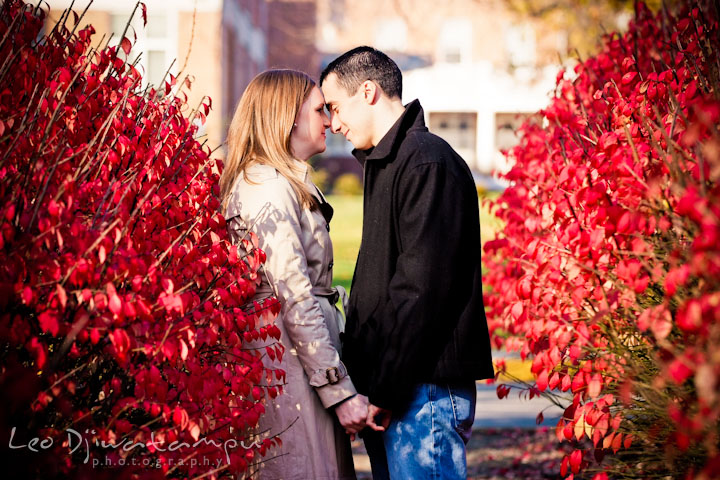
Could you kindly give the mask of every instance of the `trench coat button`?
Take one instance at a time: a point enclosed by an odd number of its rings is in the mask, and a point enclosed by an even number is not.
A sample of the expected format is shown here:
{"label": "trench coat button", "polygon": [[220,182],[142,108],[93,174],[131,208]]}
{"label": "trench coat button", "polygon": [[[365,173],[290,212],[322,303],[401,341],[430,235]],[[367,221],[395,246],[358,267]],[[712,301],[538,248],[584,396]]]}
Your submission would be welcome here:
{"label": "trench coat button", "polygon": [[332,270],[333,266],[334,266],[334,262],[332,261],[330,261],[328,265],[328,270]]}
{"label": "trench coat button", "polygon": [[329,233],[330,230],[330,226],[328,222],[326,225],[326,229]]}

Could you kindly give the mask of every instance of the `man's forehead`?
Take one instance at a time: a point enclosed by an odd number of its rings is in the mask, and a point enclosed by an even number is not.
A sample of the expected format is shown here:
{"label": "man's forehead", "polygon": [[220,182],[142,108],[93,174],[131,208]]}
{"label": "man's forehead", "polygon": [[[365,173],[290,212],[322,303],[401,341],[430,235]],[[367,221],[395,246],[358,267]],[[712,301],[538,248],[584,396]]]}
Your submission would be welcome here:
{"label": "man's forehead", "polygon": [[342,89],[338,87],[337,83],[331,83],[326,80],[323,84],[322,89],[323,93],[325,96],[325,102],[328,106],[338,102],[342,97]]}
{"label": "man's forehead", "polygon": [[322,88],[324,94],[327,102],[330,103],[346,96],[348,96],[344,88],[339,84],[337,75],[333,72],[328,75],[323,83]]}

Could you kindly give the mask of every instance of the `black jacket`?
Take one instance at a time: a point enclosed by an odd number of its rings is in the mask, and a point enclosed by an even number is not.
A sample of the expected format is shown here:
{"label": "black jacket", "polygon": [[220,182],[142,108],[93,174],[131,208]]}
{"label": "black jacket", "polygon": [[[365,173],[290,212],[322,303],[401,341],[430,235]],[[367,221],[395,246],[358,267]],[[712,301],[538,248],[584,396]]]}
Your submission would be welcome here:
{"label": "black jacket", "polygon": [[416,100],[407,106],[403,114],[375,148],[353,152],[364,168],[364,215],[361,246],[352,283],[343,348],[343,359],[358,391],[369,396],[370,403],[393,410],[401,410],[407,402],[412,386],[418,383],[441,383],[490,378],[493,374],[489,337],[482,296],[480,227],[476,188],[467,164],[445,141],[429,132],[424,123],[422,106]]}

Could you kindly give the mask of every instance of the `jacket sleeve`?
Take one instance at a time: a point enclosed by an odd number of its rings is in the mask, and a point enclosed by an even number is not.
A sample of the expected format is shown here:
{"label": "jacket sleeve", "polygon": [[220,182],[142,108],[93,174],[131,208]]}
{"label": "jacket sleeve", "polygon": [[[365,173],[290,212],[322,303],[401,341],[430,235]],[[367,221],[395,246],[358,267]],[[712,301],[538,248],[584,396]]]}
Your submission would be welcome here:
{"label": "jacket sleeve", "polygon": [[308,263],[301,239],[302,232],[300,216],[302,212],[291,186],[282,176],[255,185],[244,185],[246,191],[243,197],[243,216],[249,220],[250,227],[258,236],[260,248],[266,253],[265,269],[276,289],[282,305],[281,316],[288,339],[283,340],[286,345],[294,347],[310,383],[315,389],[324,407],[328,408],[355,394],[356,390],[349,376],[345,375],[336,383],[329,383],[326,371],[335,367],[342,374],[346,371],[340,360],[339,354],[333,344],[318,300],[311,292],[312,285],[308,273]]}
{"label": "jacket sleeve", "polygon": [[468,179],[456,179],[448,170],[448,166],[441,162],[419,163],[401,175],[395,196],[397,242],[400,250],[389,287],[390,305],[385,306],[380,328],[385,347],[374,369],[369,394],[371,403],[391,410],[410,393],[413,385],[426,379],[417,378],[414,372],[432,372],[448,342],[452,342],[452,335],[471,287],[475,262],[467,256],[467,238],[463,239],[468,222],[478,222],[477,195],[474,188],[470,192]]}

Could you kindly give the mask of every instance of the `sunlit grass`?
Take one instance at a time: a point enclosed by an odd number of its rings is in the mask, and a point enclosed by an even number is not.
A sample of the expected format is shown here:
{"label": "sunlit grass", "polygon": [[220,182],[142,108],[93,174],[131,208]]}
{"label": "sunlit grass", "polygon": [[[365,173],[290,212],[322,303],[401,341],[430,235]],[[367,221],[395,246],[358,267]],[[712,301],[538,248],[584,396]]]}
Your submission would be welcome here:
{"label": "sunlit grass", "polygon": [[525,382],[530,382],[534,380],[534,377],[531,371],[532,360],[523,360],[520,358],[509,357],[504,359],[506,367],[505,373],[500,375],[499,380],[501,382],[512,382],[516,381]]}
{"label": "sunlit grass", "polygon": [[488,240],[492,240],[500,229],[502,229],[502,221],[493,215],[490,210],[489,202],[497,199],[500,194],[499,192],[486,192],[480,199],[479,207],[480,211],[481,239],[481,244],[484,245]]}
{"label": "sunlit grass", "polygon": [[334,250],[334,270],[333,283],[344,287],[349,290],[360,245],[362,230],[362,196],[355,196],[328,195],[327,199],[334,209],[334,214],[331,223],[330,233]]}

